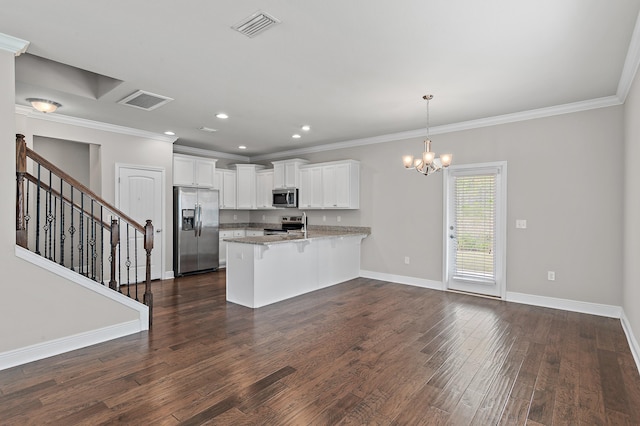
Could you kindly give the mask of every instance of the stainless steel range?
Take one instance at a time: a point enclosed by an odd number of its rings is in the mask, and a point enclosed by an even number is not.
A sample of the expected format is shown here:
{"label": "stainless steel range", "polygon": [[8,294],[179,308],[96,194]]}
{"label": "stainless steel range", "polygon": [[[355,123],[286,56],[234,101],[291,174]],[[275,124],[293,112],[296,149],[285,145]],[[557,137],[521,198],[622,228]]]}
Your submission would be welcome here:
{"label": "stainless steel range", "polygon": [[264,228],[264,235],[270,235],[285,234],[289,231],[300,231],[303,227],[303,221],[302,216],[286,216],[281,218],[281,225],[278,229],[277,227],[271,228]]}

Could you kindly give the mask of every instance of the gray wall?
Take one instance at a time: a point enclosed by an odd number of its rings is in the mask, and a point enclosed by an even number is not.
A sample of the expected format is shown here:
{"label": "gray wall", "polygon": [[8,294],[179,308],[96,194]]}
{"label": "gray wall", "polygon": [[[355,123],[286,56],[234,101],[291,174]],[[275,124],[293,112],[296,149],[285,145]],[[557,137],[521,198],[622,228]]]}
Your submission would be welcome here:
{"label": "gray wall", "polygon": [[[455,165],[505,160],[508,164],[507,291],[614,305],[622,305],[622,234],[623,164],[623,107],[612,107],[577,113],[432,136],[433,148],[437,153],[452,152]],[[361,161],[361,209],[356,211],[309,211],[310,223],[372,226],[372,235],[362,243],[362,270],[440,281],[443,275],[443,183],[441,174],[425,177],[402,166],[401,155],[407,153],[420,154],[423,140],[413,139],[299,156],[315,163],[349,158]],[[527,219],[528,229],[515,229],[515,219]],[[547,270],[556,271],[556,282],[547,281]],[[411,265],[404,265],[404,256],[411,257]],[[253,212],[252,221],[264,213]]]}
{"label": "gray wall", "polygon": [[624,273],[623,286],[623,309],[635,336],[640,336],[640,312],[637,305],[640,300],[640,224],[638,220],[640,216],[640,170],[638,166],[640,159],[640,114],[640,78],[637,74],[625,105],[625,146],[623,167],[625,172],[624,191],[624,254],[623,269]]}
{"label": "gray wall", "polygon": [[89,188],[91,183],[90,164],[90,145],[85,143],[81,143],[65,140],[50,138],[39,136],[34,136],[33,141],[33,150],[44,157],[55,165]]}

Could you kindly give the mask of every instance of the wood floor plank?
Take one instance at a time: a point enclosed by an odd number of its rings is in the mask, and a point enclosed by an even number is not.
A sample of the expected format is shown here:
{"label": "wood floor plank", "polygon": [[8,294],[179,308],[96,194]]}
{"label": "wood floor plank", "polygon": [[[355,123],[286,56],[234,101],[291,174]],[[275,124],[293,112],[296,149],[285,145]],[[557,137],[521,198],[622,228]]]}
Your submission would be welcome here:
{"label": "wood floor plank", "polygon": [[0,372],[0,425],[48,424],[190,424],[279,425],[336,424],[345,425],[440,424],[461,425],[640,424],[640,377],[619,320],[426,289],[361,278],[255,310],[225,302],[225,271],[153,282],[155,304],[153,329]]}

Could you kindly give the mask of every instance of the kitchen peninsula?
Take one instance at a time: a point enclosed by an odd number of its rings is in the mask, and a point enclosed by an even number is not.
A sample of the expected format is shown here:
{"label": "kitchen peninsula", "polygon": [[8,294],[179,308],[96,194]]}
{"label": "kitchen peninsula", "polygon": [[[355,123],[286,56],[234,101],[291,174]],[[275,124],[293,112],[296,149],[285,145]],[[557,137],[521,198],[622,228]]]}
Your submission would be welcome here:
{"label": "kitchen peninsula", "polygon": [[227,245],[227,259],[226,276],[228,301],[252,308],[257,308],[343,282],[358,277],[360,270],[360,251],[361,241],[370,234],[370,228],[344,228],[344,230],[310,230],[306,238],[299,233],[226,239]]}

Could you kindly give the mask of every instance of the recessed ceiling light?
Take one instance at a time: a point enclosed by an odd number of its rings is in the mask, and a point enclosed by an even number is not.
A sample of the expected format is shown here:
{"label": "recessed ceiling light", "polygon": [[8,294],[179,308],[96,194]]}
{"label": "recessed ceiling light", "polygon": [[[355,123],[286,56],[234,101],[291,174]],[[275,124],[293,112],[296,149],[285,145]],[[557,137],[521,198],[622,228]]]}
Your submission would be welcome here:
{"label": "recessed ceiling light", "polygon": [[212,133],[215,132],[217,132],[217,129],[206,127],[203,126],[198,128],[198,130],[199,130]]}
{"label": "recessed ceiling light", "polygon": [[164,133],[165,135],[174,136],[175,134],[175,132],[171,131],[165,131]]}
{"label": "recessed ceiling light", "polygon": [[242,150],[248,149],[247,148],[247,147],[243,145],[238,146],[238,148]]}
{"label": "recessed ceiling light", "polygon": [[304,131],[305,131],[305,132],[310,130],[310,126],[308,125],[304,125],[300,128]]}
{"label": "recessed ceiling light", "polygon": [[291,136],[293,137],[291,138],[297,139],[301,138],[301,135],[299,134],[295,134]]}
{"label": "recessed ceiling light", "polygon": [[226,119],[230,117],[225,113],[219,113],[215,115],[217,116],[216,117],[220,119]]}

